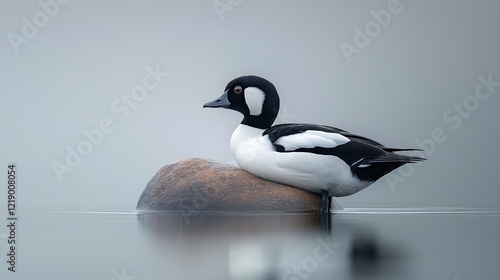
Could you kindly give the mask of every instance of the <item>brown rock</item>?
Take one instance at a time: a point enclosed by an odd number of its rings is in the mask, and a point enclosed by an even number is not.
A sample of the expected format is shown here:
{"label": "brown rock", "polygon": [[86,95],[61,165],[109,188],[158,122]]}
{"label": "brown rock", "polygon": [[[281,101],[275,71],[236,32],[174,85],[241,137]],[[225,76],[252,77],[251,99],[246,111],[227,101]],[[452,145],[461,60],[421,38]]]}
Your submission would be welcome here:
{"label": "brown rock", "polygon": [[262,179],[233,166],[199,158],[192,158],[167,165],[160,169],[147,185],[140,197],[137,206],[137,210],[143,212],[166,211],[185,213],[241,212],[320,212],[321,195]]}

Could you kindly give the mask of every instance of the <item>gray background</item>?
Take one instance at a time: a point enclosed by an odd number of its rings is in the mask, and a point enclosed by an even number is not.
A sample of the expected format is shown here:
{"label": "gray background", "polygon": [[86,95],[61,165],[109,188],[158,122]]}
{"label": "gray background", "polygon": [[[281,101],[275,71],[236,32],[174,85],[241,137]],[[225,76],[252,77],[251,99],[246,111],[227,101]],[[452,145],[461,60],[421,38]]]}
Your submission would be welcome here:
{"label": "gray background", "polygon": [[[144,186],[162,165],[191,157],[202,157],[234,164],[229,147],[229,138],[242,117],[231,111],[202,109],[203,104],[219,96],[228,81],[240,75],[255,74],[271,79],[280,93],[283,111],[277,122],[307,122],[333,125],[377,140],[389,146],[416,147],[415,141],[430,138],[434,129],[442,129],[447,139],[427,155],[428,161],[414,168],[393,173],[403,180],[393,184],[384,178],[356,195],[338,200],[345,207],[498,207],[500,191],[497,182],[500,137],[498,131],[500,87],[485,100],[455,129],[443,117],[446,111],[472,98],[480,76],[492,75],[494,81],[500,81],[500,40],[498,36],[500,1],[400,1],[401,13],[393,14],[390,22],[348,63],[339,46],[343,41],[352,45],[356,26],[362,29],[374,19],[370,11],[386,10],[389,1],[232,1],[233,8],[219,16],[212,1],[72,1],[59,7],[59,11],[15,52],[8,38],[9,31],[20,35],[24,16],[31,21],[34,14],[42,10],[37,1],[2,1],[0,11],[1,24],[0,123],[1,168],[5,170],[9,162],[16,162],[19,172],[18,207],[24,210],[132,210]],[[64,164],[67,144],[73,148],[85,138],[81,131],[95,129],[103,118],[110,118],[116,128],[70,173],[66,173],[60,183],[51,166],[54,160]],[[110,108],[112,101],[139,85],[147,74],[146,66],[156,67],[171,74],[122,121]],[[0,206],[5,209],[5,199],[1,199]]]}

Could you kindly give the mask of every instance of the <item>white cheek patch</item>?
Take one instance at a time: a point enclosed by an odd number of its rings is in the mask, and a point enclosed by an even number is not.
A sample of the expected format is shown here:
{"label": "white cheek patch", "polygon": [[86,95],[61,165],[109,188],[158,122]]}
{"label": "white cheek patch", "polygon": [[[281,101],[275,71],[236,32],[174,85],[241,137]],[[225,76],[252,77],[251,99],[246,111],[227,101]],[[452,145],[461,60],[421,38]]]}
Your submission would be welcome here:
{"label": "white cheek patch", "polygon": [[259,116],[262,112],[263,106],[265,99],[265,93],[261,90],[259,88],[253,87],[247,87],[244,91],[245,100],[250,112],[250,115],[257,116]]}

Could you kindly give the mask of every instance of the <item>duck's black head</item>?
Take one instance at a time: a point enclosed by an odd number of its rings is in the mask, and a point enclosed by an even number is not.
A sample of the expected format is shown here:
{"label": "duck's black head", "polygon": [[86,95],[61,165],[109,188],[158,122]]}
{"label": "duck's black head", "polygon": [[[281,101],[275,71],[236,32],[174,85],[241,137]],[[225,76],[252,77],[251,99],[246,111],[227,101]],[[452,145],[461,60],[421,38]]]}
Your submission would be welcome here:
{"label": "duck's black head", "polygon": [[225,108],[235,110],[243,114],[244,118],[241,123],[247,125],[258,128],[265,129],[271,127],[278,114],[280,102],[277,91],[273,84],[266,79],[256,76],[249,75],[236,78],[228,83],[222,96],[211,102],[204,104],[204,107],[215,108]]}

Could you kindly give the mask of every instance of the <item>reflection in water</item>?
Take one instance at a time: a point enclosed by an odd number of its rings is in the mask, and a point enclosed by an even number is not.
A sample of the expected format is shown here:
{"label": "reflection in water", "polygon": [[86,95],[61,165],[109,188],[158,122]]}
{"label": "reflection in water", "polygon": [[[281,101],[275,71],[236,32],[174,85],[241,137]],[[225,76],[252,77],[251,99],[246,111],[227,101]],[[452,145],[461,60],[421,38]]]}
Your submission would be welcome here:
{"label": "reflection in water", "polygon": [[[468,210],[453,211],[449,209],[439,212],[411,211],[393,210],[373,211],[348,209],[325,220],[320,215],[306,214],[259,215],[215,215],[139,214],[132,212],[49,212],[21,213],[19,221],[19,271],[13,274],[4,269],[0,269],[0,279],[62,279],[133,279],[117,277],[125,273],[137,280],[184,279],[292,279],[296,280],[315,279],[427,279],[431,280],[458,279],[497,279],[500,272],[500,212]],[[5,252],[7,242],[0,244],[0,251]]]}
{"label": "reflection in water", "polygon": [[408,260],[400,246],[386,241],[381,242],[373,229],[362,223],[357,223],[338,215],[298,214],[266,215],[224,215],[212,214],[208,215],[156,214],[138,214],[138,222],[146,234],[151,237],[151,244],[162,263],[163,273],[186,279],[364,279],[368,276],[372,279],[412,279],[410,271],[401,269],[396,263]]}

